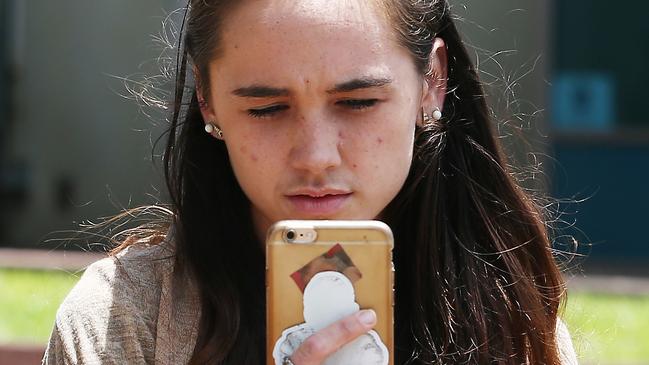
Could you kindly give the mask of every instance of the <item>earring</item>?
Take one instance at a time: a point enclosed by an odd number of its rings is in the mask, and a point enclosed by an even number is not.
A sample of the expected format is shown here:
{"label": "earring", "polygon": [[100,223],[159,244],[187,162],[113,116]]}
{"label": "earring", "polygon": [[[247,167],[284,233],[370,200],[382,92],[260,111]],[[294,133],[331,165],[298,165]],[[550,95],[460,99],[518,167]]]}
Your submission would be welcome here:
{"label": "earring", "polygon": [[432,113],[432,117],[435,121],[439,121],[442,117],[442,113],[439,108],[436,107],[435,111]]}
{"label": "earring", "polygon": [[427,125],[431,123],[431,117],[422,109],[422,119],[423,125]]}
{"label": "earring", "polygon": [[208,134],[212,134],[214,131],[216,134],[216,138],[222,140],[223,140],[223,131],[216,125],[211,122],[208,122],[205,126],[205,130]]}
{"label": "earring", "polygon": [[422,119],[423,125],[427,125],[432,123],[434,121],[439,121],[442,117],[442,112],[438,109],[440,108],[435,108],[435,112],[433,110],[432,117],[425,112],[423,108],[422,109]]}

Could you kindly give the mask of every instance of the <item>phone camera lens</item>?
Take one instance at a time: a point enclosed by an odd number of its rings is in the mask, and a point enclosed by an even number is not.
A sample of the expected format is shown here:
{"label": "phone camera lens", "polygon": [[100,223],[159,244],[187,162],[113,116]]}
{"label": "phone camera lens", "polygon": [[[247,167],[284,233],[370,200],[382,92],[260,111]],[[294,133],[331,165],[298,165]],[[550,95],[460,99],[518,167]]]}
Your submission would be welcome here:
{"label": "phone camera lens", "polygon": [[288,241],[292,241],[294,240],[296,236],[296,232],[293,230],[288,230],[286,234],[286,237]]}

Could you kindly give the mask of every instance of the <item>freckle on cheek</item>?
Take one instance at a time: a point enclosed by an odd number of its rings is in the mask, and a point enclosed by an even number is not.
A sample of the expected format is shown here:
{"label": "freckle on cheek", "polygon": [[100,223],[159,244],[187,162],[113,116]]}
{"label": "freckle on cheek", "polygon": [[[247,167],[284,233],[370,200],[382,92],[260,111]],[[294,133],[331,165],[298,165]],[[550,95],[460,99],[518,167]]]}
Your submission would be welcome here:
{"label": "freckle on cheek", "polygon": [[256,162],[258,161],[258,157],[257,156],[253,154],[252,156],[251,154],[251,157],[252,161]]}
{"label": "freckle on cheek", "polygon": [[378,144],[382,144],[383,143],[383,139],[379,137],[377,139]]}
{"label": "freckle on cheek", "polygon": [[343,137],[344,139],[344,136],[342,132],[343,131],[339,131],[338,133],[338,137],[342,139]]}
{"label": "freckle on cheek", "polygon": [[356,169],[358,167],[357,164],[353,164],[353,168]]}

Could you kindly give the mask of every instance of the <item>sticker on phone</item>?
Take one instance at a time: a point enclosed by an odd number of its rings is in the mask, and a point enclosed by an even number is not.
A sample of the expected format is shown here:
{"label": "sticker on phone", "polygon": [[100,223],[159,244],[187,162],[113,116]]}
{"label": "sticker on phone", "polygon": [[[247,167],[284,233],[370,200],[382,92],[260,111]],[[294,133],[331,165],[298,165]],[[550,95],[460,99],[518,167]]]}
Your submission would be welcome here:
{"label": "sticker on phone", "polygon": [[[340,244],[336,244],[329,251],[315,258],[306,265],[290,275],[303,293],[303,314],[305,322],[284,330],[274,346],[273,355],[276,364],[282,364],[283,359],[291,355],[308,337],[338,320],[359,311],[359,305],[355,301],[354,283],[362,278],[361,272],[353,263]],[[344,346],[325,360],[323,365],[345,364],[368,365],[387,365],[389,358],[388,350],[376,331],[371,330]]]}
{"label": "sticker on phone", "polygon": [[361,279],[362,275],[359,269],[355,266],[350,258],[339,243],[334,246],[323,254],[315,258],[298,270],[291,274],[291,277],[295,282],[303,294],[307,284],[315,274],[325,271],[336,271],[342,273],[353,283]]}

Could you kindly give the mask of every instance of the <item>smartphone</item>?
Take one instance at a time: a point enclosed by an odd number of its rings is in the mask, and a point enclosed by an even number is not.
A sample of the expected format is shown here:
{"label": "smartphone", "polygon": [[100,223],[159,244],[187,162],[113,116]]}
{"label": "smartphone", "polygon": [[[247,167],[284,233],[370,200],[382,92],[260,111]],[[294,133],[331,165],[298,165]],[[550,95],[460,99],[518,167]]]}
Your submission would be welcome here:
{"label": "smartphone", "polygon": [[266,245],[267,335],[267,364],[280,364],[310,335],[343,317],[362,309],[373,309],[377,315],[377,323],[373,330],[343,347],[327,359],[323,364],[393,364],[393,341],[394,269],[392,261],[393,237],[391,230],[386,224],[378,221],[344,220],[287,220],[278,222],[268,230]]}

